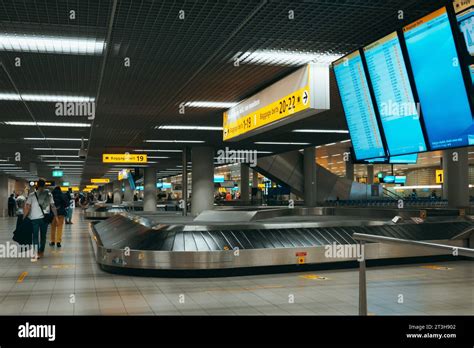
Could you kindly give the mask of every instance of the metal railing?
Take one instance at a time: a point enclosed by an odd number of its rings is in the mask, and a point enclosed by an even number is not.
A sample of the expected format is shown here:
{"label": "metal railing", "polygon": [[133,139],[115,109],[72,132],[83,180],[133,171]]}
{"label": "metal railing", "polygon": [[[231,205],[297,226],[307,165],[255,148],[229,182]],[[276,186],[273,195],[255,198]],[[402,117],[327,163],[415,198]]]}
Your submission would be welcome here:
{"label": "metal railing", "polygon": [[[454,246],[434,243],[410,240],[388,237],[357,233],[352,234],[353,239],[358,241],[361,245],[361,250],[364,250],[363,245],[367,242],[375,242],[393,244],[404,244],[423,248],[427,248],[446,251],[456,256],[474,257],[474,249]],[[359,315],[363,315],[366,316],[368,312],[367,305],[367,293],[366,270],[366,261],[364,255],[359,261]]]}

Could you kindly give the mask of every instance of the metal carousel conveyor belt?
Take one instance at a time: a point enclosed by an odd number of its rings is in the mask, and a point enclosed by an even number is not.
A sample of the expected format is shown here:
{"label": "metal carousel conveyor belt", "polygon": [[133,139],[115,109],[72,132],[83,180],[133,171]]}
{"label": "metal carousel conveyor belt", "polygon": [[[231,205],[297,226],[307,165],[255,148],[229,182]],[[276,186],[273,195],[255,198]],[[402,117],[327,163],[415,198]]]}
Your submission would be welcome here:
{"label": "metal carousel conveyor belt", "polygon": [[[211,224],[204,225],[166,224],[157,224],[146,218],[128,214],[122,214],[97,223],[91,223],[90,230],[97,262],[102,266],[118,268],[169,270],[183,270],[224,269],[325,263],[356,260],[357,256],[351,257],[328,257],[325,253],[328,245],[340,246],[358,244],[351,236],[355,233],[361,233],[415,240],[434,241],[455,246],[466,246],[473,224],[467,221],[435,222],[420,224],[395,224],[369,221],[342,222],[338,225],[312,222],[296,223],[252,223],[232,226]],[[365,259],[376,259],[433,256],[432,250],[426,250],[415,247],[373,243],[368,243],[365,247]],[[434,255],[447,255],[440,252]]]}
{"label": "metal carousel conveyor belt", "polygon": [[[125,202],[119,205],[115,204],[105,203],[97,203],[90,207],[85,210],[84,215],[85,219],[106,219],[113,216],[124,213],[129,212],[138,212],[143,211],[143,204],[142,200],[137,202]],[[166,202],[157,204],[158,211],[176,211],[177,202],[173,201]]]}

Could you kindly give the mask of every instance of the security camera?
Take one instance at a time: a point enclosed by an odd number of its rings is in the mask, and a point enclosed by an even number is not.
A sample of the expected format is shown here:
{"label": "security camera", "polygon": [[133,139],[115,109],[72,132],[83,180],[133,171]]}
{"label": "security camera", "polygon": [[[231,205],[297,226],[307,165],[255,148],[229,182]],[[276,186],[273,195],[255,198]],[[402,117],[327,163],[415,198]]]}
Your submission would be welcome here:
{"label": "security camera", "polygon": [[82,160],[86,159],[87,155],[87,150],[83,149],[80,149],[78,153],[78,155],[79,159],[83,159]]}
{"label": "security camera", "polygon": [[86,159],[87,155],[87,150],[85,148],[84,144],[84,140],[82,137],[81,142],[81,147],[78,153],[79,160],[80,159]]}

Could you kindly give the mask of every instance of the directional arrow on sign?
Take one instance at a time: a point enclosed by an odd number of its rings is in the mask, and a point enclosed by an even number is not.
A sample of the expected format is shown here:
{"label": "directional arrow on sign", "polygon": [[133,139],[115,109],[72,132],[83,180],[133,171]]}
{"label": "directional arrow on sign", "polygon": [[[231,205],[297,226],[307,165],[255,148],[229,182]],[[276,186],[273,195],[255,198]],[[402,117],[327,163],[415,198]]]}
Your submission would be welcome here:
{"label": "directional arrow on sign", "polygon": [[303,98],[302,96],[303,102],[303,103],[305,106],[308,102],[309,95],[307,91],[305,90],[303,93]]}

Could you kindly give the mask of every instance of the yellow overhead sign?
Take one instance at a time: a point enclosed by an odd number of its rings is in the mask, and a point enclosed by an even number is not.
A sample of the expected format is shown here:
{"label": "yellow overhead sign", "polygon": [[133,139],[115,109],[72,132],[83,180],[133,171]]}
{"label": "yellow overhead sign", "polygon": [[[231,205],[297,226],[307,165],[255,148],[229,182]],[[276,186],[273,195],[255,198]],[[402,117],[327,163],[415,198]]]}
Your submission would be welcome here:
{"label": "yellow overhead sign", "polygon": [[329,68],[313,64],[308,64],[256,94],[244,100],[227,110],[223,115],[223,141],[236,141],[308,117],[329,109],[330,105],[329,96]]}
{"label": "yellow overhead sign", "polygon": [[86,185],[86,189],[98,189],[99,186],[97,185]]}
{"label": "yellow overhead sign", "polygon": [[436,183],[439,184],[443,184],[444,182],[444,171],[442,170],[436,170]]}
{"label": "yellow overhead sign", "polygon": [[96,184],[105,184],[110,183],[110,179],[106,178],[92,178],[91,181],[91,183]]}
{"label": "yellow overhead sign", "polygon": [[147,155],[145,154],[103,154],[103,163],[147,163]]}
{"label": "yellow overhead sign", "polygon": [[474,0],[454,0],[453,2],[453,6],[455,10],[456,13],[458,13],[472,6],[474,6]]}
{"label": "yellow overhead sign", "polygon": [[310,105],[309,100],[310,102],[309,84],[303,88],[282,98],[238,119],[230,123],[229,123],[227,113],[224,113],[224,141],[241,135],[289,116],[301,111],[309,109]]}

